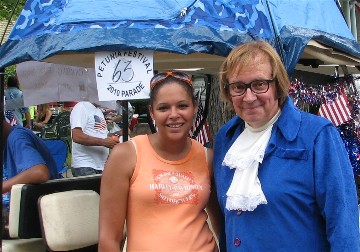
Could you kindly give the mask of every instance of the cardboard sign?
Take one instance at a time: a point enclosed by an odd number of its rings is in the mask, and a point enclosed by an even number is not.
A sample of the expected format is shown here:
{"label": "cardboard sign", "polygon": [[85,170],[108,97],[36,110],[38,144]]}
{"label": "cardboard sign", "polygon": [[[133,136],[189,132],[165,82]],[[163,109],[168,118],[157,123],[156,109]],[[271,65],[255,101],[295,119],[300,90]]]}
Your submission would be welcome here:
{"label": "cardboard sign", "polygon": [[95,69],[99,101],[120,100],[125,100],[148,99],[150,91],[150,80],[153,76],[153,51],[139,50],[123,50],[125,51],[107,52],[95,52]]}
{"label": "cardboard sign", "polygon": [[16,65],[16,72],[23,91],[24,101],[25,106],[42,104],[52,102],[75,101],[88,101],[95,102],[99,101],[96,84],[95,71],[93,68],[86,68],[57,64],[33,61],[28,61]]}

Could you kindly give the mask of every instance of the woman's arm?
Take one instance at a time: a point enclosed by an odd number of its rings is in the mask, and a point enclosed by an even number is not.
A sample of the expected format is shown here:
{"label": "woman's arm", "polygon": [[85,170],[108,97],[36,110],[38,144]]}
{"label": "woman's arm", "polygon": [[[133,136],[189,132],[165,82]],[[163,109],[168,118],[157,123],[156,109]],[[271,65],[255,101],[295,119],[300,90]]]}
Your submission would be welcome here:
{"label": "woman's arm", "polygon": [[29,111],[25,112],[25,114],[26,123],[25,127],[30,129],[31,127],[31,116]]}
{"label": "woman's arm", "polygon": [[105,167],[102,177],[100,195],[100,208],[99,231],[99,241],[98,252],[106,252],[110,251],[115,252],[120,252],[120,246],[123,236],[124,224],[125,222],[128,202],[128,197],[130,182],[136,163],[136,152],[132,142],[129,141],[115,146],[110,155]]}
{"label": "woman's arm", "polygon": [[39,123],[40,119],[40,114],[37,110],[36,113],[36,114],[34,122]]}
{"label": "woman's arm", "polygon": [[51,110],[47,110],[46,112],[45,119],[40,123],[45,124],[47,124],[49,121],[52,115],[52,114]]}
{"label": "woman's arm", "polygon": [[213,175],[213,150],[211,149],[207,149],[207,161],[211,178],[211,192],[209,200],[206,208],[209,215],[213,231],[216,236],[217,242],[219,239],[220,231],[222,223],[222,218],[220,208],[218,203],[216,190],[215,183]]}

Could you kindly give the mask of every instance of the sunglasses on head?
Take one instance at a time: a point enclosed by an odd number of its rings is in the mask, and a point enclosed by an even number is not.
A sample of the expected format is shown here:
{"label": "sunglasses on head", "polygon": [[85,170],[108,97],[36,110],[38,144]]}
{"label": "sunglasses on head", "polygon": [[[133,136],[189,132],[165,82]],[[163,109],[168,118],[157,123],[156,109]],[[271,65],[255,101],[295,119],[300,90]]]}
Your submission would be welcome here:
{"label": "sunglasses on head", "polygon": [[153,76],[150,82],[150,86],[152,90],[158,83],[159,83],[163,81],[170,76],[175,78],[179,80],[188,83],[191,87],[192,85],[192,80],[191,76],[183,72],[171,71],[169,72],[167,72],[159,73]]}

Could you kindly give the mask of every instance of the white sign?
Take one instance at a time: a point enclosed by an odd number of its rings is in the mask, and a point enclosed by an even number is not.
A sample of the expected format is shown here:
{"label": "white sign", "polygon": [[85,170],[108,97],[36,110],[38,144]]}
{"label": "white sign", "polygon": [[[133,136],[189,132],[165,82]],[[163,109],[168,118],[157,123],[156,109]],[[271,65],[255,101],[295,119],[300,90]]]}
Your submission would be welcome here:
{"label": "white sign", "polygon": [[42,104],[52,102],[75,101],[88,101],[95,102],[99,101],[96,84],[95,71],[93,68],[88,68],[76,67],[65,65],[34,61],[22,62],[16,66],[16,70],[19,81],[23,91],[24,101],[25,106]]}
{"label": "white sign", "polygon": [[99,99],[100,101],[119,100],[149,99],[150,87],[150,81],[153,76],[153,51],[139,50],[123,50],[125,51],[107,52],[95,52],[95,65],[96,79]]}

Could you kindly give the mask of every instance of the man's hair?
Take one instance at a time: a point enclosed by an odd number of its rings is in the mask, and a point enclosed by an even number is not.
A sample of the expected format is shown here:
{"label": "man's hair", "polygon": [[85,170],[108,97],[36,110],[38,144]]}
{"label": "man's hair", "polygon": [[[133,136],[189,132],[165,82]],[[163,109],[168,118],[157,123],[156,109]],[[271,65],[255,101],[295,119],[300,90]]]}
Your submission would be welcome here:
{"label": "man's hair", "polygon": [[19,85],[17,78],[14,76],[9,76],[7,80],[7,86],[10,87],[17,87],[18,89]]}
{"label": "man's hair", "polygon": [[244,68],[259,63],[258,60],[262,60],[268,58],[271,64],[272,68],[272,77],[275,81],[276,89],[280,107],[282,107],[286,99],[290,85],[290,81],[285,67],[282,62],[280,57],[274,48],[268,43],[262,40],[256,40],[241,45],[233,49],[222,64],[220,69],[219,80],[221,96],[227,103],[231,107],[233,107],[231,97],[228,91],[225,87],[228,83],[228,77],[233,74],[239,72]]}

